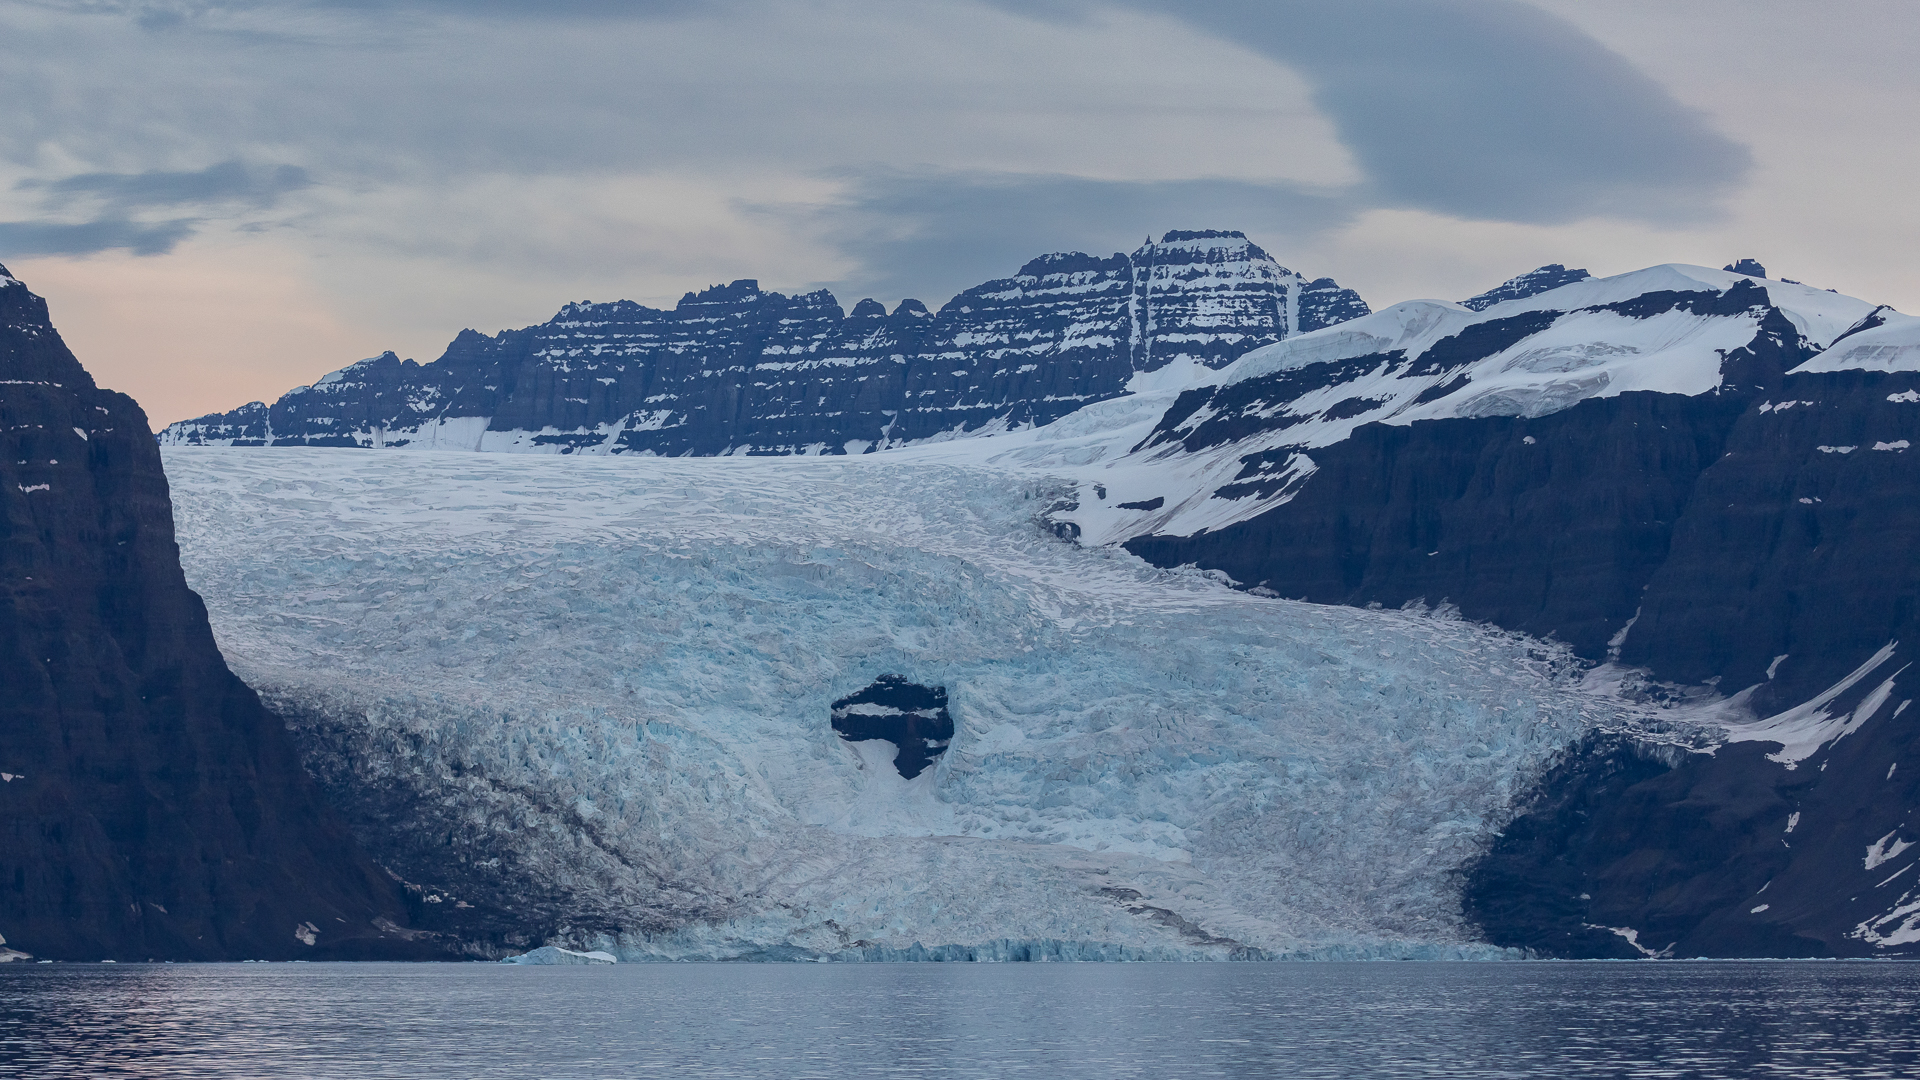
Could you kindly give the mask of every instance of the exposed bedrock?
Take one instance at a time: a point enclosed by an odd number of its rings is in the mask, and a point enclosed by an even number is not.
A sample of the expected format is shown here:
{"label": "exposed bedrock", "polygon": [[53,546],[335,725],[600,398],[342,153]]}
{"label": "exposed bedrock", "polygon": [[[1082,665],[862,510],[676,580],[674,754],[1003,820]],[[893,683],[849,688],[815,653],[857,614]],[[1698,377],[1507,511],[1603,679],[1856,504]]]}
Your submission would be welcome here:
{"label": "exposed bedrock", "polygon": [[1891,722],[1884,716],[1789,769],[1769,742],[1722,745],[1712,756],[1601,737],[1589,740],[1538,784],[1525,811],[1468,872],[1464,910],[1493,943],[1565,958],[1920,955],[1914,891],[1911,814],[1920,797],[1914,726],[1907,718]]}
{"label": "exposed bedrock", "polygon": [[176,548],[168,484],[145,415],[129,397],[97,388],[48,321],[46,303],[0,269],[0,936],[0,958],[191,960],[421,957],[435,950],[411,931],[399,889],[354,844],[301,769],[286,732],[223,662],[199,597],[186,586]]}
{"label": "exposed bedrock", "polygon": [[1195,564],[1224,571],[1247,586],[1311,602],[1395,606],[1415,601],[1455,604],[1465,617],[1566,641],[1582,655],[1598,659],[1641,602],[1643,586],[1668,555],[1674,524],[1685,510],[1700,473],[1718,457],[1742,401],[1638,393],[1594,400],[1541,418],[1502,417],[1365,425],[1343,444],[1309,451],[1318,469],[1293,500],[1250,521],[1189,537],[1155,536],[1130,541],[1128,549],[1159,565]]}
{"label": "exposed bedrock", "polygon": [[1848,371],[1776,377],[1771,388],[1697,396],[1633,393],[1587,401],[1541,418],[1496,417],[1366,425],[1342,444],[1308,450],[1317,469],[1292,500],[1247,522],[1192,536],[1143,536],[1126,547],[1161,566],[1191,563],[1222,570],[1248,587],[1318,602],[1360,604],[1452,603],[1466,617],[1565,641],[1588,660],[1615,658],[1676,682],[1718,685],[1725,693],[1759,685],[1750,703],[1761,711],[1801,701],[1830,685],[1888,641],[1920,641],[1920,554],[1910,540],[1920,533],[1920,458],[1908,448],[1920,440],[1920,374]]}
{"label": "exposed bedrock", "polygon": [[930,687],[914,683],[899,675],[882,675],[866,688],[832,703],[830,720],[833,729],[849,742],[884,740],[899,748],[894,763],[901,776],[910,779],[916,777],[946,750],[954,735],[954,722],[947,708],[947,690],[943,687]]}

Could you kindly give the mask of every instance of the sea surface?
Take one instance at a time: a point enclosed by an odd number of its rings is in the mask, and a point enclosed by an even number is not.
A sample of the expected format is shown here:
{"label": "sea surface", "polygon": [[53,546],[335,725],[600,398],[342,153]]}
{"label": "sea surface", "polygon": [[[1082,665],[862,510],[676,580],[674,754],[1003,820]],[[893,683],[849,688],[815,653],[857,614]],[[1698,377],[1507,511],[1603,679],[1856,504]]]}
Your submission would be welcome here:
{"label": "sea surface", "polygon": [[538,968],[483,964],[6,965],[0,968],[0,1076],[62,1077],[543,1078],[670,1077],[839,1078],[892,1077],[1200,1078],[1205,1077],[1920,1077],[1920,965],[1879,962],[1379,963],[879,965],[667,964]]}

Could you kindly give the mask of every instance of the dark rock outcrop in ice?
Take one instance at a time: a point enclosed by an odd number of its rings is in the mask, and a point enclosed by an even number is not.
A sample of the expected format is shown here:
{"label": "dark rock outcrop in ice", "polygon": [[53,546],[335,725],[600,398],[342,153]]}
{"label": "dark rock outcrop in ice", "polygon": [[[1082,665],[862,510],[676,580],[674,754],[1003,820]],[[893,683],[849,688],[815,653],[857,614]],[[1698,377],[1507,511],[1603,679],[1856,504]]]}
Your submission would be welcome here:
{"label": "dark rock outcrop in ice", "polygon": [[884,740],[892,743],[900,750],[893,763],[903,778],[914,779],[949,747],[956,728],[947,707],[947,690],[943,687],[930,687],[914,683],[899,675],[882,675],[866,688],[832,703],[830,719],[833,729],[849,742]]}
{"label": "dark rock outcrop in ice", "polygon": [[129,397],[97,388],[50,323],[45,302],[0,268],[0,913],[1,955],[76,960],[200,960],[423,957],[438,951],[406,928],[406,905],[392,880],[360,853],[301,769],[286,732],[224,664],[202,604],[184,581],[175,543],[168,485],[145,415]]}

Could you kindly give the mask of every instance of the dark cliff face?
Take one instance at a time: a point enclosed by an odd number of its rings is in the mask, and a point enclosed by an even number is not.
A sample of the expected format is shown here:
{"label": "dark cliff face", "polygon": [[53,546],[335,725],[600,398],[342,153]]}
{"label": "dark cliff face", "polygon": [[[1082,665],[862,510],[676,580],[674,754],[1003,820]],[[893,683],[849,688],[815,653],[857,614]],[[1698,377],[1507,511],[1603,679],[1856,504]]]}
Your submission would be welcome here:
{"label": "dark cliff face", "polygon": [[1581,745],[1531,791],[1521,814],[1466,873],[1465,911],[1493,943],[1553,956],[1591,958],[1648,956],[1785,957],[1920,956],[1920,896],[1908,847],[1920,838],[1912,816],[1920,801],[1917,728],[1895,713],[1915,690],[1896,681],[1893,696],[1875,708],[1875,679],[1839,705],[1841,718],[1865,705],[1873,717],[1860,728],[1789,768],[1776,743],[1742,742],[1722,746],[1709,756],[1602,737]]}
{"label": "dark cliff face", "polygon": [[[1920,691],[1911,663],[1920,657],[1919,509],[1920,462],[1909,448],[1920,440],[1920,375],[1842,371],[1789,376],[1738,416],[1719,459],[1702,472],[1665,558],[1648,578],[1643,607],[1619,648],[1621,659],[1677,681],[1746,689],[1753,712],[1820,728],[1800,759],[1780,741],[1738,742],[1705,753],[1649,754],[1645,748],[1608,743],[1582,746],[1534,791],[1524,813],[1469,875],[1468,909],[1494,941],[1563,956],[1642,955],[1641,948],[1678,955],[1888,956],[1920,954],[1920,888],[1907,847],[1920,842],[1914,814],[1920,807],[1920,731],[1908,706]],[[1638,949],[1615,932],[1590,926],[1634,928]]]}
{"label": "dark cliff face", "polygon": [[1119,395],[1135,373],[1182,362],[1218,367],[1263,344],[1369,313],[1360,297],[1325,278],[1308,283],[1236,232],[1172,232],[1128,255],[1056,254],[1033,259],[1015,275],[966,290],[935,314],[911,299],[890,312],[868,299],[846,314],[826,291],[789,298],[746,279],[685,296],[671,312],[627,302],[569,305],[548,323],[490,337],[466,330],[439,360],[423,366],[386,354],[344,369],[278,400],[170,426],[161,441],[174,444],[378,446],[424,445],[472,450],[682,454],[857,453],[964,431],[1046,424],[1086,404]]}
{"label": "dark cliff face", "polygon": [[1689,503],[1700,472],[1714,462],[1743,403],[1731,397],[1636,394],[1593,400],[1541,418],[1499,417],[1366,425],[1341,444],[1311,451],[1318,469],[1291,502],[1249,521],[1191,537],[1148,536],[1127,543],[1128,549],[1159,565],[1197,564],[1224,571],[1247,586],[1314,602],[1398,607],[1413,601],[1454,604],[1465,617],[1567,641],[1584,657],[1604,659],[1609,639],[1635,614],[1647,582],[1668,556],[1673,530]]}
{"label": "dark cliff face", "polygon": [[1727,692],[1762,683],[1754,705],[1764,711],[1786,707],[1822,691],[1891,640],[1901,642],[1903,657],[1920,644],[1920,488],[1919,374],[1842,371],[1788,376],[1774,390],[1754,393],[1728,435],[1723,455],[1701,474],[1693,498],[1694,509],[1676,522],[1670,554],[1647,581],[1644,606],[1621,650],[1623,662],[1651,667],[1667,679],[1694,684],[1718,678]]}
{"label": "dark cliff face", "polygon": [[285,730],[227,668],[215,644],[203,606],[184,581],[175,544],[167,483],[145,415],[127,396],[97,388],[54,331],[42,300],[0,270],[0,688],[0,930],[8,949],[50,959],[274,959],[426,956],[435,950],[407,930],[404,898],[391,880],[356,850],[300,768]]}

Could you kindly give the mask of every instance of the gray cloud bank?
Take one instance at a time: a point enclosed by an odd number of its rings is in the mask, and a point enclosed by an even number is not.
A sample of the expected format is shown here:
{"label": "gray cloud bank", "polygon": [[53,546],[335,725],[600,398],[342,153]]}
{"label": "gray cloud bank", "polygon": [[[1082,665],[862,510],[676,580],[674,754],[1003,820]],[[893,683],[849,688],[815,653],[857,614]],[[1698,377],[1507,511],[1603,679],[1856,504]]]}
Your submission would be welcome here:
{"label": "gray cloud bank", "polygon": [[1048,175],[992,174],[925,170],[914,172],[866,174],[852,178],[847,197],[827,208],[809,211],[837,248],[852,255],[862,271],[830,285],[844,298],[919,296],[935,303],[979,282],[1007,275],[1032,256],[1048,251],[1079,250],[1100,254],[1130,250],[1170,229],[1241,229],[1272,243],[1301,239],[1350,222],[1360,205],[1350,198],[1291,184],[1220,180],[1114,181]]}
{"label": "gray cloud bank", "polygon": [[[903,84],[894,96],[872,39],[846,53],[741,59],[737,40],[778,11],[763,0],[721,4],[388,0],[86,2],[66,5],[63,17],[122,24],[122,37],[104,36],[0,81],[17,117],[0,123],[0,153],[30,175],[14,189],[36,212],[0,226],[0,254],[165,253],[196,229],[271,210],[298,191],[445,185],[478,174],[540,175],[764,168],[839,180],[841,196],[810,204],[739,200],[742,209],[822,236],[856,267],[835,285],[840,292],[939,299],[1050,249],[1125,250],[1165,228],[1237,227],[1281,242],[1339,228],[1370,208],[1418,209],[1470,219],[1549,225],[1599,216],[1665,224],[1710,220],[1750,172],[1750,155],[1613,52],[1561,19],[1515,0],[1369,0],[1363,3],[1111,0],[930,4],[886,11],[905,51],[913,17],[945,19],[946,48],[991,58],[1016,17],[1058,26],[1146,16],[1182,26],[1299,73],[1363,176],[1338,190],[1281,179],[1219,179],[1203,167],[1185,179],[1087,177],[999,162],[974,168],[937,160],[940,128],[924,117],[971,93],[970,116],[1013,128],[1036,123],[993,71],[976,88]],[[145,103],[94,115],[75,92],[113,83],[117,64]],[[849,30],[878,9],[829,2],[807,13]],[[49,162],[93,158],[96,170],[51,176]],[[24,48],[58,49],[63,35],[50,30]],[[804,49],[830,49],[831,25]],[[216,164],[180,168],[182,153]]]}
{"label": "gray cloud bank", "polygon": [[1556,16],[1513,0],[1371,0],[1365,3],[1277,3],[1270,0],[1209,0],[1205,3],[1137,3],[1143,9],[1164,12],[1296,68],[1314,85],[1314,97],[1366,171],[1377,201],[1478,219],[1547,224],[1604,216],[1669,224],[1712,217],[1752,169],[1751,155],[1611,50]]}
{"label": "gray cloud bank", "polygon": [[137,255],[161,255],[170,252],[179,242],[192,234],[195,223],[189,218],[152,223],[135,222],[122,218],[102,218],[86,222],[70,224],[44,221],[0,222],[0,250],[11,256],[66,255],[87,254],[123,248]]}
{"label": "gray cloud bank", "polygon": [[76,255],[123,248],[139,255],[164,255],[193,233],[199,221],[191,217],[145,222],[130,219],[129,214],[157,210],[240,208],[269,209],[285,194],[312,186],[305,168],[289,165],[253,167],[232,160],[195,171],[150,170],[136,173],[91,172],[50,180],[30,178],[16,185],[17,190],[37,194],[44,209],[55,211],[77,209],[90,210],[89,221],[69,222],[52,219],[0,222],[0,249],[16,255]]}

